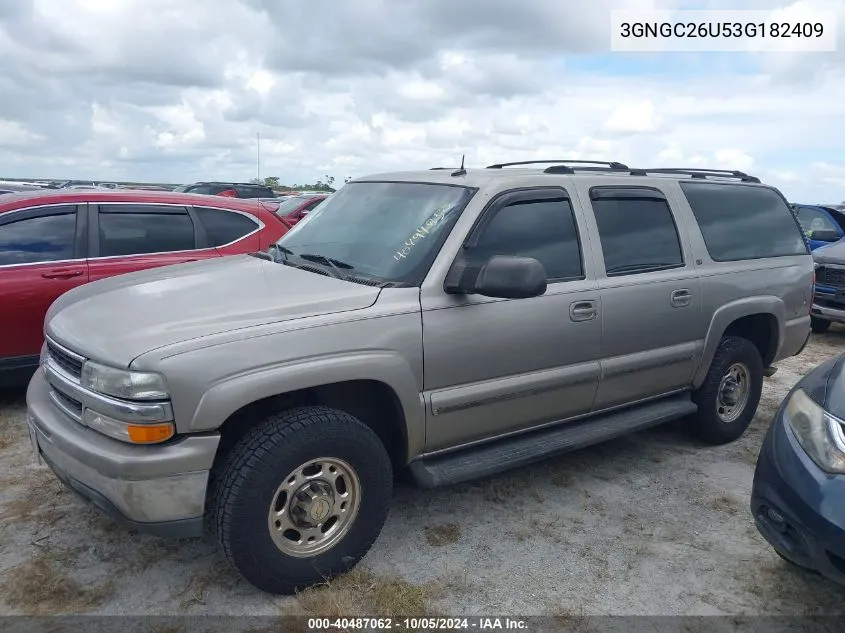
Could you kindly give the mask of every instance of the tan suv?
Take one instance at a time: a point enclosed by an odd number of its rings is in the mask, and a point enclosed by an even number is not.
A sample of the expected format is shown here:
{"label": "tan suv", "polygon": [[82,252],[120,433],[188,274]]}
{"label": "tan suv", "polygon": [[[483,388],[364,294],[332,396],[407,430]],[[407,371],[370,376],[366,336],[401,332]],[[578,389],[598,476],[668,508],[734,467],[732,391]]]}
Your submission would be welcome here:
{"label": "tan suv", "polygon": [[764,376],[777,360],[799,353],[808,340],[814,267],[797,222],[780,192],[741,172],[632,168],[622,165],[545,160],[547,166],[496,165],[483,169],[441,169],[370,176],[348,183],[265,252],[134,273],[85,285],[62,296],[48,312],[42,366],[28,387],[28,420],[37,452],[65,483],[121,523],[171,537],[212,534],[228,560],[249,582],[268,592],[287,593],[353,567],[376,540],[388,512],[395,470],[407,467],[421,486],[443,485],[483,476],[687,415],[690,430],[709,443],[727,443],[743,434],[757,407]]}

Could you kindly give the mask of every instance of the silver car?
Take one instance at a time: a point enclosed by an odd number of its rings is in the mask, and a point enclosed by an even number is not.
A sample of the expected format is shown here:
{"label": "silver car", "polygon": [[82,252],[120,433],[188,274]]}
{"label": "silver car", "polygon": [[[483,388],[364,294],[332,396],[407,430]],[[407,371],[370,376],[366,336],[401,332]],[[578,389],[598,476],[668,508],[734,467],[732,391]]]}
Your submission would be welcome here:
{"label": "silver car", "polygon": [[621,164],[545,160],[541,165],[501,164],[482,169],[441,169],[384,174],[353,180],[296,225],[270,251],[131,273],[81,286],[58,299],[47,314],[41,367],[27,389],[28,419],[36,452],[68,486],[115,519],[138,529],[169,536],[213,535],[229,563],[253,585],[271,593],[288,593],[353,567],[374,543],[389,511],[394,472],[405,468],[421,486],[439,486],[485,476],[680,417],[707,444],[727,443],[743,435],[757,408],[763,382],[778,360],[800,353],[809,338],[814,266],[799,226],[780,192],[741,172],[675,169],[633,169]]}

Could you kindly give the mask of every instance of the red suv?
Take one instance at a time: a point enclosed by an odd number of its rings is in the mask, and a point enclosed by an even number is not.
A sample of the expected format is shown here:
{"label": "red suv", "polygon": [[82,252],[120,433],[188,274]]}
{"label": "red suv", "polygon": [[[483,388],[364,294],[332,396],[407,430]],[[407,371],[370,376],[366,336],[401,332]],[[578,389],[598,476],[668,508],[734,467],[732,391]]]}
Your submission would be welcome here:
{"label": "red suv", "polygon": [[71,190],[65,189],[0,195],[0,386],[23,385],[37,368],[43,337],[43,322],[48,306],[63,293],[87,282],[143,269],[203,259],[265,250],[289,230],[291,225],[255,201],[168,192],[89,190]]}

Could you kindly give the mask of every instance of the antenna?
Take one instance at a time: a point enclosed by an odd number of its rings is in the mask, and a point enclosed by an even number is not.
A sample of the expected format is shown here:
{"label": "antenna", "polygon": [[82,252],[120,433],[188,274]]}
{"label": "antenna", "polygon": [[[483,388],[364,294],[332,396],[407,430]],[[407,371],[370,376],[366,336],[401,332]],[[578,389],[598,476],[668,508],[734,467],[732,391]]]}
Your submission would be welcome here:
{"label": "antenna", "polygon": [[466,170],[464,166],[465,155],[462,155],[461,164],[459,169],[451,173],[451,176],[455,177],[460,176],[466,175]]}
{"label": "antenna", "polygon": [[261,183],[260,176],[260,132],[257,132],[257,163],[256,167],[257,171],[257,176],[256,176],[259,185]]}

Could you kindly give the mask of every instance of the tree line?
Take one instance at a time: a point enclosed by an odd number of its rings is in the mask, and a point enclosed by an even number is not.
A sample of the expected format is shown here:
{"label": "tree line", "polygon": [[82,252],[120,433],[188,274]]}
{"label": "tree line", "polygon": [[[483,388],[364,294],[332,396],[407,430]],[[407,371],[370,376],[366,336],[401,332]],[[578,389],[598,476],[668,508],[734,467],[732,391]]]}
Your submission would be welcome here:
{"label": "tree line", "polygon": [[[326,174],[324,177],[311,184],[304,184],[282,185],[280,181],[280,177],[275,176],[267,177],[262,179],[254,178],[250,181],[254,184],[261,184],[269,187],[276,191],[320,191],[333,192],[337,190],[334,188],[335,178]],[[348,183],[352,177],[346,177],[343,184]]]}

